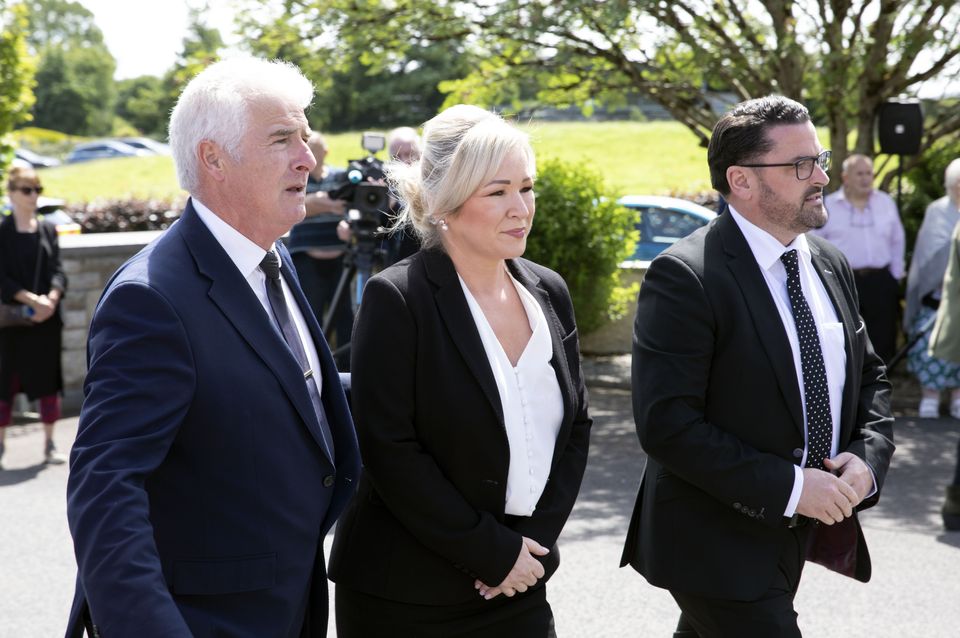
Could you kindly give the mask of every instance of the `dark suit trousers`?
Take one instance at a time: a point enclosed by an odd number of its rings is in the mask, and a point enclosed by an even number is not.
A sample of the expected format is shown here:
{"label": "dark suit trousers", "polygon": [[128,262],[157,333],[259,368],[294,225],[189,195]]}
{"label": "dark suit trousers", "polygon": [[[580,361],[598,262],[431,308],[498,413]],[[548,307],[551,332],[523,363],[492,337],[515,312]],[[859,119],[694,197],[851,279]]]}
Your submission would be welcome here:
{"label": "dark suit trousers", "polygon": [[887,268],[854,270],[854,276],[860,303],[860,311],[867,329],[870,340],[878,356],[886,363],[891,359],[896,349],[897,332],[901,314],[899,306],[899,284]]}
{"label": "dark suit trousers", "polygon": [[681,616],[674,638],[800,638],[801,634],[797,624],[797,614],[793,607],[794,598],[798,588],[808,548],[816,529],[812,522],[802,527],[795,528],[779,560],[777,573],[769,588],[759,599],[752,601],[737,601],[705,597],[671,590],[671,594],[681,608]]}

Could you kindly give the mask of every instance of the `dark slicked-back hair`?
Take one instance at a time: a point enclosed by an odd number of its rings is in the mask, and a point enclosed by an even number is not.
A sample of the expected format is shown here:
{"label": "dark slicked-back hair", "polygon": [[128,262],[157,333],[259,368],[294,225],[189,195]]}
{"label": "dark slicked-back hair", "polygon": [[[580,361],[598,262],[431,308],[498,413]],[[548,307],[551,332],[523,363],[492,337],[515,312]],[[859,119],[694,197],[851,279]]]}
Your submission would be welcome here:
{"label": "dark slicked-back hair", "polygon": [[770,95],[740,103],[720,118],[714,128],[708,147],[708,161],[712,186],[725,197],[730,193],[730,187],[725,174],[730,166],[747,163],[768,152],[773,145],[766,133],[769,128],[779,125],[800,124],[810,121],[809,111],[802,104],[780,95]]}

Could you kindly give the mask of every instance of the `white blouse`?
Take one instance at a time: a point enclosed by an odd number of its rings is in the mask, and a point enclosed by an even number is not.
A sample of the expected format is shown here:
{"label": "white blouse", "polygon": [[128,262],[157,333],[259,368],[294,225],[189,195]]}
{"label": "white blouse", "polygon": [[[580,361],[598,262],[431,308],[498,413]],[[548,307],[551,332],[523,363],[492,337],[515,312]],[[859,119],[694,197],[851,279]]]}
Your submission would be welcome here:
{"label": "white blouse", "polygon": [[531,516],[544,489],[549,475],[555,445],[563,417],[563,400],[555,371],[550,362],[553,356],[551,335],[544,312],[531,293],[510,275],[511,279],[521,299],[533,333],[515,367],[512,365],[479,305],[461,277],[460,283],[477,327],[499,391],[510,452],[510,458],[506,493],[505,514]]}

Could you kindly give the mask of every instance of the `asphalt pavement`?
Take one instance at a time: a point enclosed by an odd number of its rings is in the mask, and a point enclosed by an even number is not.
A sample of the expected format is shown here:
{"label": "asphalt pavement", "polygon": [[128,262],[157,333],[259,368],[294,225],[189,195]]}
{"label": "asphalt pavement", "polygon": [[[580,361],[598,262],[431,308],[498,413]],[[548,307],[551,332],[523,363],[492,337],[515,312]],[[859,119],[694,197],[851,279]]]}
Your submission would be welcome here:
{"label": "asphalt pavement", "polygon": [[[960,422],[949,417],[922,421],[915,418],[915,388],[909,379],[896,378],[896,452],[879,505],[861,515],[873,561],[873,580],[864,585],[811,564],[806,567],[796,603],[801,628],[807,638],[957,638],[960,628],[960,533],[944,533],[939,516],[944,487],[952,476]],[[644,462],[633,426],[630,401],[628,356],[585,359],[594,423],[590,461],[578,502],[561,539],[562,565],[547,587],[560,638],[670,638],[678,613],[669,593],[652,587],[630,568],[618,569],[621,548]],[[62,636],[74,586],[75,566],[65,515],[66,466],[42,465],[42,427],[36,423],[22,423],[9,429],[0,480],[0,638],[42,638]],[[76,432],[76,417],[59,423],[56,438],[62,451],[68,450]]]}

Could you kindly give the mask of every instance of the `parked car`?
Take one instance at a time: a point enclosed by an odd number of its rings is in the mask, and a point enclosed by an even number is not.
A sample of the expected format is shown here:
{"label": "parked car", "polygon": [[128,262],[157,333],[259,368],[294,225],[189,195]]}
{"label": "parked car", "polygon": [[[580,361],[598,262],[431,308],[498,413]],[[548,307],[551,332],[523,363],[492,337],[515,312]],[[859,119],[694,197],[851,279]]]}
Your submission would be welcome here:
{"label": "parked car", "polygon": [[65,163],[73,163],[91,160],[121,157],[132,157],[153,155],[153,153],[116,140],[98,140],[98,141],[82,143],[75,146],[65,159]]}
{"label": "parked car", "polygon": [[161,155],[170,155],[171,151],[168,144],[144,137],[122,137],[117,140],[136,148],[146,150],[152,154]]}
{"label": "parked car", "polygon": [[705,225],[716,216],[715,212],[700,205],[678,198],[658,196],[628,195],[619,199],[618,203],[639,212],[635,226],[639,233],[639,238],[634,253],[628,260],[649,261],[673,243],[697,229]]}
{"label": "parked car", "polygon": [[52,167],[60,165],[60,160],[52,157],[40,155],[24,148],[19,148],[15,150],[15,158],[24,161],[34,168],[43,168]]}

